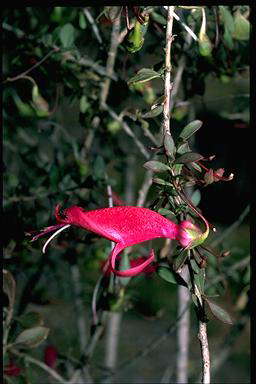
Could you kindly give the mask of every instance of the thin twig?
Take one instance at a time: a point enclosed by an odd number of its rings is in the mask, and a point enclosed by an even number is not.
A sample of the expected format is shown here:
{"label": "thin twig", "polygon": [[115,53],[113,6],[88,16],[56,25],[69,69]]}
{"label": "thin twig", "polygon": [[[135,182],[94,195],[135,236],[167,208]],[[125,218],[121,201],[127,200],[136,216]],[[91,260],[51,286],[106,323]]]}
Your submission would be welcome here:
{"label": "thin twig", "polygon": [[4,79],[3,83],[16,81],[17,80],[21,78],[24,78],[26,75],[39,66],[45,61],[54,53],[59,52],[59,48],[58,47],[54,47],[51,51],[46,54],[41,60],[25,71],[18,75],[14,77],[8,77],[5,81]]}
{"label": "thin twig", "polygon": [[108,95],[111,81],[111,77],[113,74],[116,57],[118,46],[119,44],[118,37],[120,29],[120,16],[119,16],[114,20],[113,24],[111,36],[111,41],[110,48],[108,52],[108,56],[106,66],[106,73],[108,77],[103,81],[102,90],[101,89],[100,99],[100,103],[105,105]]}
{"label": "thin twig", "polygon": [[[188,379],[188,366],[190,331],[190,312],[188,309],[184,314],[179,323],[177,329],[177,346],[176,367],[177,377],[176,382],[182,384],[187,383]],[[189,291],[186,287],[179,285],[178,288],[178,315],[180,315],[189,304],[191,299]],[[184,266],[181,272],[181,277],[187,282],[189,278],[189,272],[187,266]]]}
{"label": "thin twig", "polygon": [[206,322],[199,320],[199,329],[198,336],[200,343],[201,348],[202,364],[202,378],[201,382],[204,384],[210,384],[210,358],[208,342],[207,330],[207,326]]}
{"label": "thin twig", "polygon": [[163,115],[163,120],[162,125],[163,131],[163,135],[171,135],[170,126],[170,109],[171,87],[171,46],[173,39],[172,30],[173,24],[173,20],[174,6],[168,6],[167,17],[166,37],[165,58],[165,65],[164,88],[164,92]]}
{"label": "thin twig", "polygon": [[[84,57],[77,58],[72,55],[69,53],[67,60],[74,62],[79,65],[86,67],[93,68],[91,69],[99,74],[99,75],[108,77],[109,76],[106,72],[106,71],[105,67],[102,66],[95,62],[95,61],[84,55],[82,56]],[[110,76],[111,79],[115,81],[117,80],[117,77],[113,72]]]}
{"label": "thin twig", "polygon": [[148,170],[145,175],[144,181],[139,191],[138,196],[137,203],[135,204],[139,207],[141,207],[144,205],[149,189],[152,184],[152,180],[153,172],[150,170]]}
{"label": "thin twig", "polygon": [[112,378],[125,370],[129,368],[136,363],[142,358],[146,356],[156,348],[165,340],[171,335],[175,332],[176,329],[179,322],[189,307],[189,304],[175,321],[175,323],[169,326],[162,334],[163,335],[158,336],[155,338],[148,344],[135,354],[135,356],[121,364],[113,373],[108,373],[104,376],[104,380],[111,377]]}
{"label": "thin twig", "polygon": [[64,378],[58,373],[47,365],[41,361],[31,356],[26,353],[20,352],[16,350],[12,349],[10,349],[9,352],[12,353],[12,354],[22,358],[26,361],[35,365],[39,367],[50,375],[56,380],[60,383],[64,384],[68,384],[70,382]]}
{"label": "thin twig", "polygon": [[138,148],[145,158],[149,160],[150,156],[148,152],[143,143],[137,138],[128,124],[120,118],[110,106],[106,104],[105,104],[101,106],[103,107],[102,108],[108,112],[110,116],[121,124],[125,132],[131,137]]}
{"label": "thin twig", "polygon": [[100,35],[98,27],[88,8],[84,8],[84,13],[91,26],[96,38],[101,45],[102,43],[102,39]]}
{"label": "thin twig", "polygon": [[243,221],[250,211],[250,206],[248,205],[243,211],[235,222],[224,231],[211,243],[211,247],[215,247],[221,243],[225,238],[230,236],[230,235]]}

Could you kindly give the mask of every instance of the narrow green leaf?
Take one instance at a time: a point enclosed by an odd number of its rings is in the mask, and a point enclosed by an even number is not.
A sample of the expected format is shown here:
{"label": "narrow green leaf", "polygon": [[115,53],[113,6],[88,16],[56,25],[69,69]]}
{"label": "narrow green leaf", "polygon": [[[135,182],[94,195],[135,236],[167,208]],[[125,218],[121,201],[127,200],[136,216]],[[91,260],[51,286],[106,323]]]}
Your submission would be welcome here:
{"label": "narrow green leaf", "polygon": [[15,300],[16,284],[14,279],[11,273],[8,271],[4,269],[3,272],[3,290],[6,295],[7,295],[9,302],[9,307],[12,308],[13,308]]}
{"label": "narrow green leaf", "polygon": [[164,137],[164,146],[166,153],[166,155],[172,157],[174,160],[175,154],[176,149],[174,141],[171,135],[169,134],[165,134]]}
{"label": "narrow green leaf", "polygon": [[170,216],[174,218],[176,217],[174,213],[173,212],[169,210],[164,208],[160,208],[159,210],[158,208],[158,213],[164,216]]}
{"label": "narrow green leaf", "polygon": [[203,123],[202,121],[198,120],[194,120],[184,127],[182,131],[179,136],[181,138],[184,140],[186,140],[193,135],[196,131],[200,129]]}
{"label": "narrow green leaf", "polygon": [[174,163],[177,164],[183,164],[193,162],[199,161],[199,160],[203,159],[203,156],[200,154],[193,152],[188,152],[186,153],[185,153],[176,159]]}
{"label": "narrow green leaf", "polygon": [[220,13],[222,17],[225,30],[227,27],[227,30],[231,33],[235,32],[234,31],[235,25],[234,27],[234,22],[232,14],[229,10],[227,6],[222,6],[220,5],[219,7]]}
{"label": "narrow green leaf", "polygon": [[72,24],[71,23],[67,23],[61,28],[59,36],[60,38],[61,43],[63,47],[64,48],[68,48],[72,46],[74,42],[75,36],[75,30]]}
{"label": "narrow green leaf", "polygon": [[18,335],[14,343],[16,347],[17,346],[24,348],[33,348],[35,347],[44,341],[48,336],[50,329],[42,326],[35,326],[37,327],[30,328],[25,330]]}
{"label": "narrow green leaf", "polygon": [[183,249],[180,254],[176,257],[174,261],[173,266],[174,271],[179,272],[177,271],[181,270],[188,256],[187,250],[185,249]]}
{"label": "narrow green leaf", "polygon": [[84,30],[85,28],[86,30],[87,24],[87,23],[83,12],[80,12],[79,19],[79,24],[80,28]]}
{"label": "narrow green leaf", "polygon": [[137,74],[128,81],[128,84],[141,83],[143,83],[152,80],[152,79],[161,77],[159,73],[151,69],[145,68],[140,69]]}
{"label": "narrow green leaf", "polygon": [[231,324],[233,323],[231,318],[227,311],[206,297],[205,298],[204,296],[205,300],[209,306],[210,309],[214,316],[218,318],[221,321],[227,324]]}
{"label": "narrow green leaf", "polygon": [[175,284],[183,285],[183,286],[187,287],[187,284],[183,278],[179,275],[173,271],[165,267],[160,266],[160,267],[157,268],[157,272],[160,277],[164,280],[170,283]]}
{"label": "narrow green leaf", "polygon": [[191,151],[191,150],[187,141],[183,143],[178,146],[177,153],[182,154],[186,153]]}
{"label": "narrow green leaf", "polygon": [[152,160],[147,162],[143,165],[145,168],[150,170],[154,172],[164,172],[170,170],[170,168],[165,164],[158,161],[156,161]]}
{"label": "narrow green leaf", "polygon": [[160,185],[166,185],[171,184],[167,182],[163,179],[155,177],[153,177],[152,180],[153,183]]}
{"label": "narrow green leaf", "polygon": [[149,111],[142,115],[142,118],[152,118],[157,116],[162,113],[163,109],[163,106],[161,105],[159,105]]}

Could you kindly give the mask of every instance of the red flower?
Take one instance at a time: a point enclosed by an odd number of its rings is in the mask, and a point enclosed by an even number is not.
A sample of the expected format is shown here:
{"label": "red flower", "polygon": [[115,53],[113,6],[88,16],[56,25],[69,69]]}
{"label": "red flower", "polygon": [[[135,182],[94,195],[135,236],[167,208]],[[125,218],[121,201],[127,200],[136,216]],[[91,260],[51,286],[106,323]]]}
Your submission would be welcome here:
{"label": "red flower", "polygon": [[45,364],[47,364],[50,368],[55,369],[56,367],[56,365],[58,354],[56,347],[52,345],[48,345],[44,350],[44,360]]}
{"label": "red flower", "polygon": [[4,375],[11,376],[19,376],[21,372],[21,368],[17,366],[15,362],[10,362],[9,364],[4,367]]}
{"label": "red flower", "polygon": [[115,264],[118,254],[125,248],[139,243],[158,238],[168,238],[178,240],[183,247],[193,247],[198,244],[198,240],[202,235],[201,230],[194,224],[186,220],[178,224],[167,219],[156,212],[146,208],[127,206],[98,209],[98,210],[87,211],[80,207],[76,206],[72,206],[60,213],[60,205],[58,204],[55,209],[55,217],[59,224],[43,229],[41,233],[33,237],[32,241],[49,232],[58,229],[47,241],[42,249],[44,253],[48,244],[58,233],[72,225],[94,232],[116,243],[115,247],[112,251],[108,261],[112,271],[119,276],[127,277],[136,275],[142,272],[154,259],[154,253],[153,248],[150,252],[150,257],[141,263],[125,271],[120,271],[115,269]]}

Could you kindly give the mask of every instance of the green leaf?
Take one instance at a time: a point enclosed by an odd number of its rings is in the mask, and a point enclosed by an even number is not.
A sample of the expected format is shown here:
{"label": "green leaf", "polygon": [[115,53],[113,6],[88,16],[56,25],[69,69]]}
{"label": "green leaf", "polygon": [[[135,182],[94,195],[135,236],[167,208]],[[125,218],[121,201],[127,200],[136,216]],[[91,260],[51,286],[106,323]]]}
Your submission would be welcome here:
{"label": "green leaf", "polygon": [[179,144],[177,151],[177,153],[182,154],[192,151],[191,150],[189,146],[188,142],[183,142],[185,143]]}
{"label": "green leaf", "polygon": [[198,120],[194,120],[184,127],[179,136],[181,138],[185,141],[186,140],[193,135],[196,131],[200,129],[203,123],[202,121]]}
{"label": "green leaf", "polygon": [[164,216],[170,216],[174,218],[176,217],[174,213],[173,212],[169,210],[164,208],[160,208],[159,210],[158,208],[158,213]]}
{"label": "green leaf", "polygon": [[20,316],[14,317],[14,319],[20,323],[23,328],[31,328],[36,326],[43,325],[43,320],[40,314],[36,312],[29,312]]}
{"label": "green leaf", "polygon": [[185,153],[176,159],[174,163],[177,164],[183,164],[193,162],[199,161],[199,160],[203,159],[203,156],[200,154],[193,152],[188,152],[186,153]]}
{"label": "green leaf", "polygon": [[161,105],[159,105],[153,108],[149,111],[142,115],[142,118],[152,118],[157,116],[162,113],[163,109],[163,106]]}
{"label": "green leaf", "polygon": [[232,35],[231,34],[227,27],[225,27],[223,37],[224,42],[230,50],[232,50],[234,46],[233,43]]}
{"label": "green leaf", "polygon": [[231,324],[233,323],[231,318],[227,311],[206,297],[204,297],[205,300],[209,306],[210,309],[214,316],[218,318],[221,321],[227,324]]}
{"label": "green leaf", "polygon": [[199,203],[201,199],[201,193],[199,189],[195,189],[197,190],[194,190],[193,194],[192,192],[191,200],[194,206],[197,206]]}
{"label": "green leaf", "polygon": [[166,17],[163,16],[153,11],[150,16],[151,16],[152,19],[156,22],[162,25],[166,25],[167,23]]}
{"label": "green leaf", "polygon": [[171,183],[169,183],[165,180],[160,178],[154,177],[152,179],[153,184],[154,183],[160,185],[168,185]]}
{"label": "green leaf", "polygon": [[171,135],[169,134],[165,134],[164,137],[164,142],[163,142],[166,153],[166,155],[172,157],[174,160],[175,156],[175,153],[176,149],[174,141]]}
{"label": "green leaf", "polygon": [[157,272],[160,277],[164,280],[170,283],[175,284],[183,285],[183,286],[187,287],[187,283],[183,280],[181,276],[176,273],[165,267],[160,266],[157,268]]}
{"label": "green leaf", "polygon": [[61,29],[59,35],[61,43],[63,47],[63,48],[67,48],[72,47],[74,42],[75,36],[75,30],[72,24],[70,23],[66,23]]}
{"label": "green leaf", "polygon": [[152,160],[147,162],[143,165],[145,168],[154,172],[164,172],[170,170],[169,166],[168,166],[165,164],[158,161],[156,161]]}
{"label": "green leaf", "polygon": [[85,28],[86,30],[87,24],[87,23],[83,12],[80,12],[79,19],[79,24],[80,28],[84,30]]}
{"label": "green leaf", "polygon": [[180,253],[175,259],[173,265],[173,267],[174,271],[179,272],[177,271],[181,270],[188,256],[187,249],[183,249]]}
{"label": "green leaf", "polygon": [[85,113],[88,109],[90,105],[88,102],[86,95],[82,95],[82,97],[80,99],[80,111],[81,113]]}
{"label": "green leaf", "polygon": [[152,79],[161,77],[159,73],[151,69],[145,68],[140,69],[137,74],[128,81],[128,84],[141,83],[143,83],[152,80]]}
{"label": "green leaf", "polygon": [[[205,271],[204,269],[200,269],[197,265],[198,271],[194,276],[195,282],[201,294],[203,294],[204,290],[205,276]],[[192,261],[194,261],[196,265],[196,263],[193,259]]]}
{"label": "green leaf", "polygon": [[235,28],[234,23],[233,17],[231,12],[229,10],[227,6],[219,6],[220,13],[222,17],[224,24],[224,28],[228,30],[231,33],[233,33]]}
{"label": "green leaf", "polygon": [[37,346],[45,340],[48,336],[50,329],[42,326],[37,326],[32,328],[25,330],[18,335],[14,343],[16,347],[17,346],[24,348],[33,348]]}
{"label": "green leaf", "polygon": [[16,286],[15,280],[10,272],[4,269],[3,272],[3,290],[6,295],[7,295],[9,302],[9,307],[12,308],[13,308],[15,300]]}
{"label": "green leaf", "polygon": [[234,27],[233,37],[238,40],[249,40],[250,36],[250,24],[248,20],[241,14],[239,10],[235,13],[234,19],[234,23],[235,29]]}

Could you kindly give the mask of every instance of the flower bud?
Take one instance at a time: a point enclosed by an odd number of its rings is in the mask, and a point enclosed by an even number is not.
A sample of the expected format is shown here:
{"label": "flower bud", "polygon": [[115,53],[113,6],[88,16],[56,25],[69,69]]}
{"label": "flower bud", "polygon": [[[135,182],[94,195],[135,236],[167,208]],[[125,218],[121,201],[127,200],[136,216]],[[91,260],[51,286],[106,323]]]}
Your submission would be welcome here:
{"label": "flower bud", "polygon": [[199,227],[187,220],[183,220],[179,225],[179,230],[178,234],[177,239],[183,247],[186,247],[191,248],[201,243],[202,236],[203,234]]}

